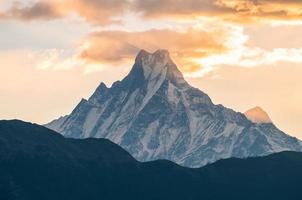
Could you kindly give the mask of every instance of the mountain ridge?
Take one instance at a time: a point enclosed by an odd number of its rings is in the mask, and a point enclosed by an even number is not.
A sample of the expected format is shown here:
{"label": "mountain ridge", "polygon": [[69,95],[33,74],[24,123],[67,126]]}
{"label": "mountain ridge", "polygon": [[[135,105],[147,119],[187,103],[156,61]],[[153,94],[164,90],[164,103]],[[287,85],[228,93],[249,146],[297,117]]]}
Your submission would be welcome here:
{"label": "mountain ridge", "polygon": [[242,159],[234,158],[219,161],[201,168],[193,169],[182,167],[170,161],[161,160],[144,163],[138,162],[125,150],[106,139],[89,138],[81,139],[66,138],[51,130],[38,125],[14,120],[16,121],[0,121],[0,199],[15,200],[24,199],[22,200],[81,199],[94,200],[98,199],[111,200],[125,199],[142,200],[164,200],[169,199],[180,200],[187,199],[194,200],[200,199],[211,200],[228,199],[239,200],[268,199],[281,200],[285,199],[298,200],[302,197],[301,189],[302,181],[302,153],[294,152],[284,152],[263,157]]}
{"label": "mountain ridge", "polygon": [[45,125],[67,137],[82,138],[92,137],[107,138],[120,145],[140,161],[148,161],[160,159],[168,159],[183,166],[194,167],[199,167],[223,158],[238,157],[260,156],[285,150],[302,151],[302,142],[285,134],[272,124],[256,124],[251,121],[242,113],[236,112],[221,105],[215,105],[207,94],[198,89],[191,86],[187,83],[166,50],[159,50],[151,53],[140,51],[130,72],[123,80],[113,83],[110,88],[101,83],[92,96],[87,100],[82,100],[75,108],[70,115]]}

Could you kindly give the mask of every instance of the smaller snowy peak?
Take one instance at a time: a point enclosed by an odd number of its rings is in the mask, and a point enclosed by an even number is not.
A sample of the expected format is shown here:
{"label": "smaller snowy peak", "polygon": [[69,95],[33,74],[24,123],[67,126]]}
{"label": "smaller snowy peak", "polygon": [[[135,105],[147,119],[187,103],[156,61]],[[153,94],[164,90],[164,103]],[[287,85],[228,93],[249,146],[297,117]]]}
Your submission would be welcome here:
{"label": "smaller snowy peak", "polygon": [[258,107],[255,107],[251,109],[250,109],[244,113],[247,118],[254,123],[262,124],[267,123],[272,123],[272,121],[269,116],[262,108],[257,106]]}

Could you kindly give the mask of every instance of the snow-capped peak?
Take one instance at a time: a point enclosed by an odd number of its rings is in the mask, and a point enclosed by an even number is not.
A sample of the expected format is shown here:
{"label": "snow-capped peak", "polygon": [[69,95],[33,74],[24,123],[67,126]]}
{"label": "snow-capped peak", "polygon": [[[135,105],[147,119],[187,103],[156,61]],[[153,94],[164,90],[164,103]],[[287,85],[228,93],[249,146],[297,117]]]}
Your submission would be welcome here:
{"label": "snow-capped peak", "polygon": [[171,82],[176,83],[185,83],[184,79],[182,74],[177,67],[170,57],[169,51],[164,49],[160,49],[152,53],[150,53],[144,50],[141,50],[138,54],[135,60],[135,63],[143,69],[144,76],[146,80],[150,80],[155,79],[159,77],[163,77],[169,79]]}
{"label": "snow-capped peak", "polygon": [[257,124],[266,123],[272,123],[272,121],[269,116],[262,108],[257,106],[258,107],[255,107],[251,109],[250,109],[244,113],[247,118],[254,123],[259,123]]}
{"label": "snow-capped peak", "polygon": [[169,61],[171,61],[170,56],[168,50],[163,49],[159,49],[154,52],[155,53],[150,53],[147,51],[143,49],[142,50],[141,49],[137,55],[136,60],[135,58],[136,63],[139,62],[146,62],[151,61],[151,58],[153,58],[152,61],[155,61],[167,63]]}
{"label": "snow-capped peak", "polygon": [[270,124],[271,120],[265,112],[259,107],[252,109],[246,113],[247,118],[241,113],[236,112],[221,105],[213,104],[209,96],[198,89],[191,86],[184,80],[181,73],[171,59],[167,50],[158,50],[152,54],[142,50],[138,55],[132,69],[124,79],[116,82],[108,89],[105,84],[100,84],[93,95],[87,100],[82,100],[68,116],[52,122],[45,126],[61,133],[66,137],[85,138],[91,137],[106,138],[120,145],[140,161],[149,161],[159,159],[168,159],[184,166],[193,167],[199,167],[223,158],[236,157],[260,156],[275,152],[288,150],[295,151],[302,151],[302,142],[289,136]]}

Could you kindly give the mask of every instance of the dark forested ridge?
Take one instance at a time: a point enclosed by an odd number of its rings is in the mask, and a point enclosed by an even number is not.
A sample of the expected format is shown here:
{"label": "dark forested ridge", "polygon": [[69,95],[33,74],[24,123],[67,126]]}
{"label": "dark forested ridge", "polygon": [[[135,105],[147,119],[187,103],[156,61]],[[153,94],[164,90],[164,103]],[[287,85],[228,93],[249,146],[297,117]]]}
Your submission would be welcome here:
{"label": "dark forested ridge", "polygon": [[181,167],[169,161],[162,160],[145,163],[141,163],[132,158],[128,153],[117,145],[105,139],[68,139],[53,131],[41,126],[16,120],[10,121],[0,121],[0,199],[6,200],[15,199],[30,200],[67,199],[109,199],[154,200],[161,199],[170,200],[179,199],[183,200],[198,199],[214,200],[227,199],[237,200],[260,199],[286,200],[302,199],[302,153],[290,152],[284,152],[264,157],[244,159],[233,158],[219,161],[213,164],[197,169],[192,169]]}

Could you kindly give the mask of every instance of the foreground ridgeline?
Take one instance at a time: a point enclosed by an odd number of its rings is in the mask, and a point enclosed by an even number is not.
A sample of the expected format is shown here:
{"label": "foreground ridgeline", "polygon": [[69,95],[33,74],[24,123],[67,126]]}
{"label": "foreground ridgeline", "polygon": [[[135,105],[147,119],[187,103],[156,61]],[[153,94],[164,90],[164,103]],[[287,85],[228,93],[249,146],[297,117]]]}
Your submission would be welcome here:
{"label": "foreground ridgeline", "polygon": [[277,200],[302,200],[302,153],[290,152],[284,152],[264,157],[244,159],[233,159],[222,160],[198,169],[193,169],[181,167],[169,161],[163,160],[145,163],[138,162],[119,146],[105,139],[68,139],[53,131],[41,126],[14,120],[15,121],[0,121],[0,199],[7,200],[83,200],[119,200],[123,199],[140,200],[219,200],[223,199],[242,200],[266,200],[270,199]]}
{"label": "foreground ridgeline", "polygon": [[139,161],[150,161],[160,159],[167,159],[186,167],[200,167],[224,158],[237,157],[241,158],[266,155],[277,152],[286,151],[302,151],[302,143],[297,139],[287,135],[274,126],[264,111],[254,110],[247,113],[248,119],[244,114],[236,112],[221,105],[213,104],[209,96],[198,89],[191,86],[186,82],[183,76],[171,59],[167,50],[159,50],[151,54],[142,49],[137,56],[133,67],[128,75],[121,81],[117,81],[109,88],[102,82],[92,96],[87,100],[83,99],[76,107],[71,114],[56,120],[45,126],[56,131],[67,137],[74,138],[106,138],[121,146]]}

